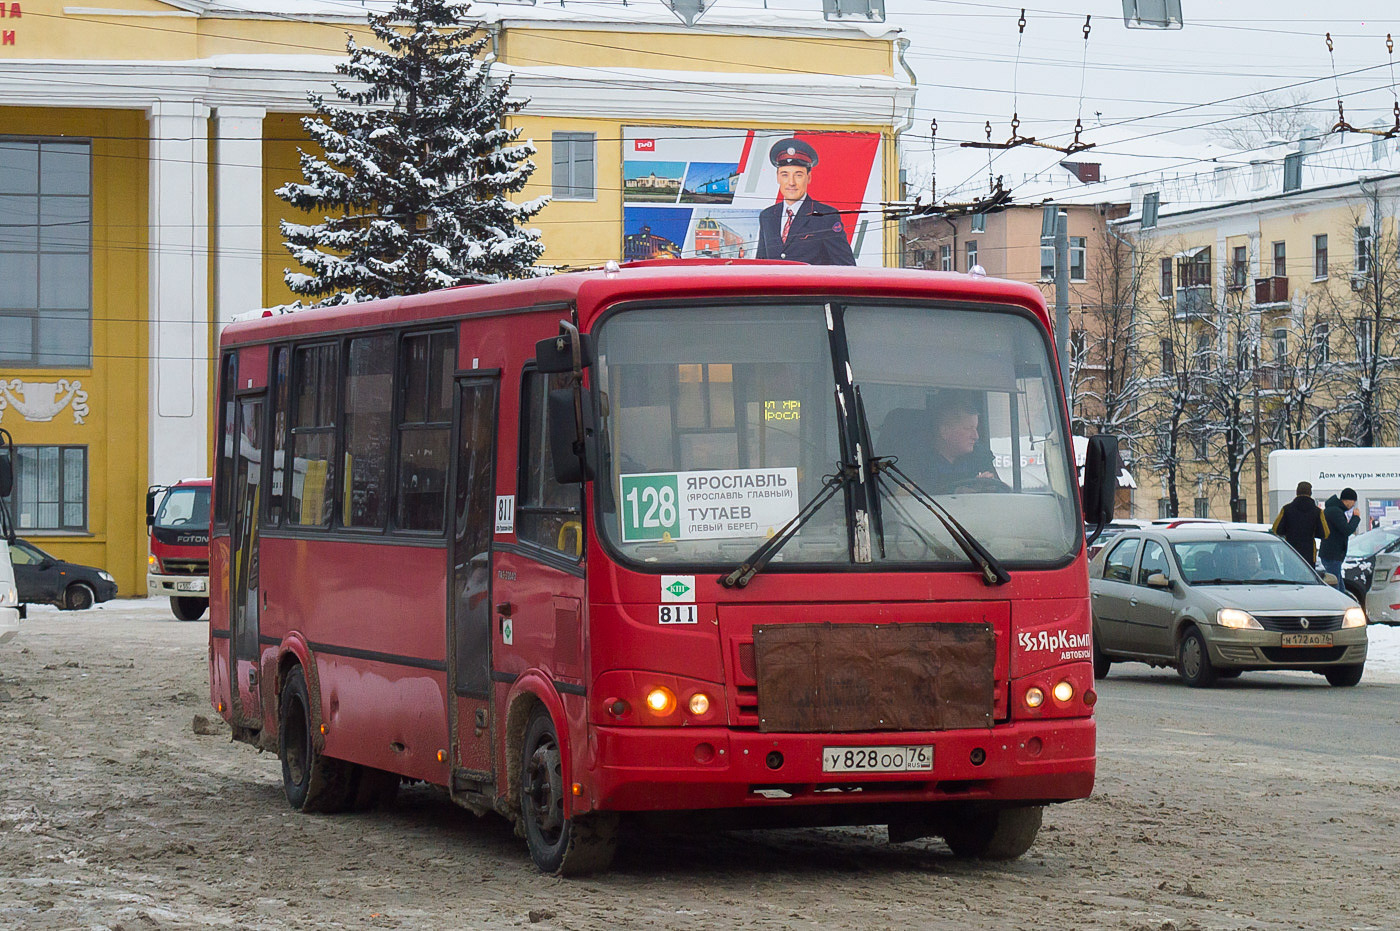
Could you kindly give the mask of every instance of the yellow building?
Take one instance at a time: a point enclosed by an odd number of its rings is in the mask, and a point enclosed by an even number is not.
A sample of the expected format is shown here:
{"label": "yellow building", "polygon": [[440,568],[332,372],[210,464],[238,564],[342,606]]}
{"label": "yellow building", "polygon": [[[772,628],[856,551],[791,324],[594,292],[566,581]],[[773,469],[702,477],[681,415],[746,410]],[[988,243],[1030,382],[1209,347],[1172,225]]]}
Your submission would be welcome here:
{"label": "yellow building", "polygon": [[[243,311],[292,300],[282,274],[291,263],[277,228],[287,209],[272,191],[295,179],[309,90],[334,98],[330,83],[350,30],[362,43],[369,34],[357,6],[316,0],[116,0],[101,7],[72,7],[53,0],[6,0],[0,20],[0,424],[12,432],[20,452],[16,515],[21,534],[64,558],[107,568],[126,595],[142,592],[146,558],[143,498],[146,486],[210,473],[211,353],[220,325]],[[537,218],[550,266],[594,265],[646,244],[683,255],[752,254],[757,207],[774,202],[769,146],[796,133],[827,152],[827,171],[812,174],[859,208],[896,198],[898,132],[907,126],[914,88],[895,29],[825,21],[819,14],[714,9],[688,28],[656,0],[598,9],[480,3],[471,8],[489,31],[497,76],[512,75],[514,95],[531,101],[515,122],[539,149],[538,168],[522,198],[551,194],[555,201]],[[855,212],[850,239],[861,264],[898,264],[897,230],[873,216]],[[662,204],[625,193],[627,165],[662,175],[678,160],[687,164],[656,190],[677,197]],[[845,167],[853,159],[865,166],[857,182]]]}
{"label": "yellow building", "polygon": [[[1212,161],[1211,171],[1147,180],[1133,186],[1131,214],[1115,225],[1136,240],[1140,285],[1133,337],[1144,388],[1134,473],[1140,485],[1134,518],[1193,516],[1271,522],[1266,470],[1256,483],[1256,467],[1273,449],[1394,445],[1400,442],[1400,365],[1400,242],[1395,221],[1400,203],[1400,141],[1352,132]],[[1173,513],[1169,488],[1169,460],[1175,458],[1177,505]],[[1231,474],[1237,493],[1232,510]]]}

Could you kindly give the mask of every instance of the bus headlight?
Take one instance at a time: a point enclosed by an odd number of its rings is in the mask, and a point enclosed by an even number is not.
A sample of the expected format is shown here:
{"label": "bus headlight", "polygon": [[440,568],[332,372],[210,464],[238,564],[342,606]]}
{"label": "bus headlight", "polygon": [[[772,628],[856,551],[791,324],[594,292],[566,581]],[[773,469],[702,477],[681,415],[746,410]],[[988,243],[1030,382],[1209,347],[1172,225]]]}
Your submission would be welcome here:
{"label": "bus headlight", "polygon": [[1245,611],[1232,608],[1222,608],[1217,613],[1217,623],[1221,626],[1234,629],[1254,629],[1263,630],[1262,626],[1252,615]]}
{"label": "bus headlight", "polygon": [[711,702],[709,696],[702,692],[698,692],[690,697],[688,704],[689,709],[692,714],[698,716],[703,716],[709,711]]}
{"label": "bus headlight", "polygon": [[1043,691],[1038,687],[1033,686],[1026,690],[1024,701],[1027,707],[1034,709],[1040,707],[1044,702],[1045,697]]}
{"label": "bus headlight", "polygon": [[1364,609],[1358,606],[1354,606],[1347,609],[1343,617],[1343,628],[1347,628],[1364,627],[1368,623]]}
{"label": "bus headlight", "polygon": [[1053,699],[1062,704],[1067,703],[1074,697],[1074,689],[1072,684],[1066,680],[1062,680],[1055,685],[1052,691]]}

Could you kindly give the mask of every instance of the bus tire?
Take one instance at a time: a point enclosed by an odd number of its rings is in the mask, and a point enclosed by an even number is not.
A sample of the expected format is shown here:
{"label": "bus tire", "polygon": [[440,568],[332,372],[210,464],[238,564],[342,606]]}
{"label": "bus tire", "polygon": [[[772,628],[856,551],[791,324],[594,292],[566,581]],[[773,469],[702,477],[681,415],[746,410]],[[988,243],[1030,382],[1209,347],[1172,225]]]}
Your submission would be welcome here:
{"label": "bus tire", "polygon": [[562,753],[557,732],[547,711],[540,706],[533,713],[524,733],[520,777],[520,815],[532,860],[542,872],[564,876],[579,876],[606,870],[611,863],[617,847],[617,816],[612,813],[599,813],[570,819],[565,817],[565,782],[562,770]]}
{"label": "bus tire", "polygon": [[181,621],[198,621],[203,617],[208,605],[207,599],[173,596],[171,600],[172,613]]}
{"label": "bus tire", "polygon": [[1093,674],[1095,680],[1102,680],[1107,677],[1113,663],[1100,649],[1097,635],[1091,635]]}
{"label": "bus tire", "polygon": [[302,668],[298,664],[289,671],[283,686],[279,707],[278,754],[282,764],[284,791],[290,806],[300,811],[331,813],[344,810],[353,799],[354,785],[354,764],[324,756],[316,750],[312,732],[311,704]]}
{"label": "bus tire", "polygon": [[398,774],[367,766],[358,766],[354,798],[350,805],[353,810],[359,811],[381,809],[391,807],[396,799],[401,780]]}
{"label": "bus tire", "polygon": [[1003,861],[1016,859],[1028,851],[1035,841],[1042,823],[1044,806],[1032,805],[1002,809],[980,809],[952,815],[943,826],[942,836],[956,857]]}

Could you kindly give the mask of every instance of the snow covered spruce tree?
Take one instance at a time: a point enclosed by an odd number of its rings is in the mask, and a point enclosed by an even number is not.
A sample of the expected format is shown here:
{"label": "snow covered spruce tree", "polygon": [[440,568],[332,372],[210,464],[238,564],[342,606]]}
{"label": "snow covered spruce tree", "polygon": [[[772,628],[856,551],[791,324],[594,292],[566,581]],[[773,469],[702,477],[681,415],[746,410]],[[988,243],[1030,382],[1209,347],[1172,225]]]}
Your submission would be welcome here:
{"label": "snow covered spruce tree", "polygon": [[283,221],[280,227],[290,253],[309,273],[286,269],[288,288],[322,306],[429,291],[458,284],[527,277],[542,273],[533,265],[545,250],[538,231],[519,227],[546,206],[548,196],[517,204],[508,196],[522,191],[533,169],[534,146],[518,142],[519,130],[506,128],[505,119],[526,103],[508,98],[509,80],[492,80],[490,61],[482,56],[488,39],[465,17],[466,4],[437,0],[398,0],[388,13],[369,15],[369,23],[382,48],[359,46],[352,37],[347,41],[348,60],[336,69],[359,86],[334,85],[339,103],[327,103],[321,94],[308,95],[317,115],[301,122],[324,156],[301,153],[302,183],[288,183],[275,192],[292,206],[325,218],[311,226]]}

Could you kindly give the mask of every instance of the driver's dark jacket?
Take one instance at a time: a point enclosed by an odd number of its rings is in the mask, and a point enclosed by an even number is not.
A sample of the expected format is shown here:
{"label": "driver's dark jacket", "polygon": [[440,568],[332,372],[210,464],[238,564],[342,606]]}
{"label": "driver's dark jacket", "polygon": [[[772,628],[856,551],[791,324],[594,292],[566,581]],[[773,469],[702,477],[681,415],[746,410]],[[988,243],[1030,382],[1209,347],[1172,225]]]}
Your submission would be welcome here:
{"label": "driver's dark jacket", "polygon": [[1329,529],[1321,511],[1311,496],[1299,496],[1282,507],[1272,526],[1272,532],[1284,539],[1312,566],[1316,560],[1315,538],[1326,540],[1329,535]]}
{"label": "driver's dark jacket", "polygon": [[960,485],[984,473],[996,474],[994,466],[994,457],[990,449],[978,449],[951,461],[935,453],[930,453],[920,464],[922,468],[911,474],[926,492],[936,495],[955,493]]}

